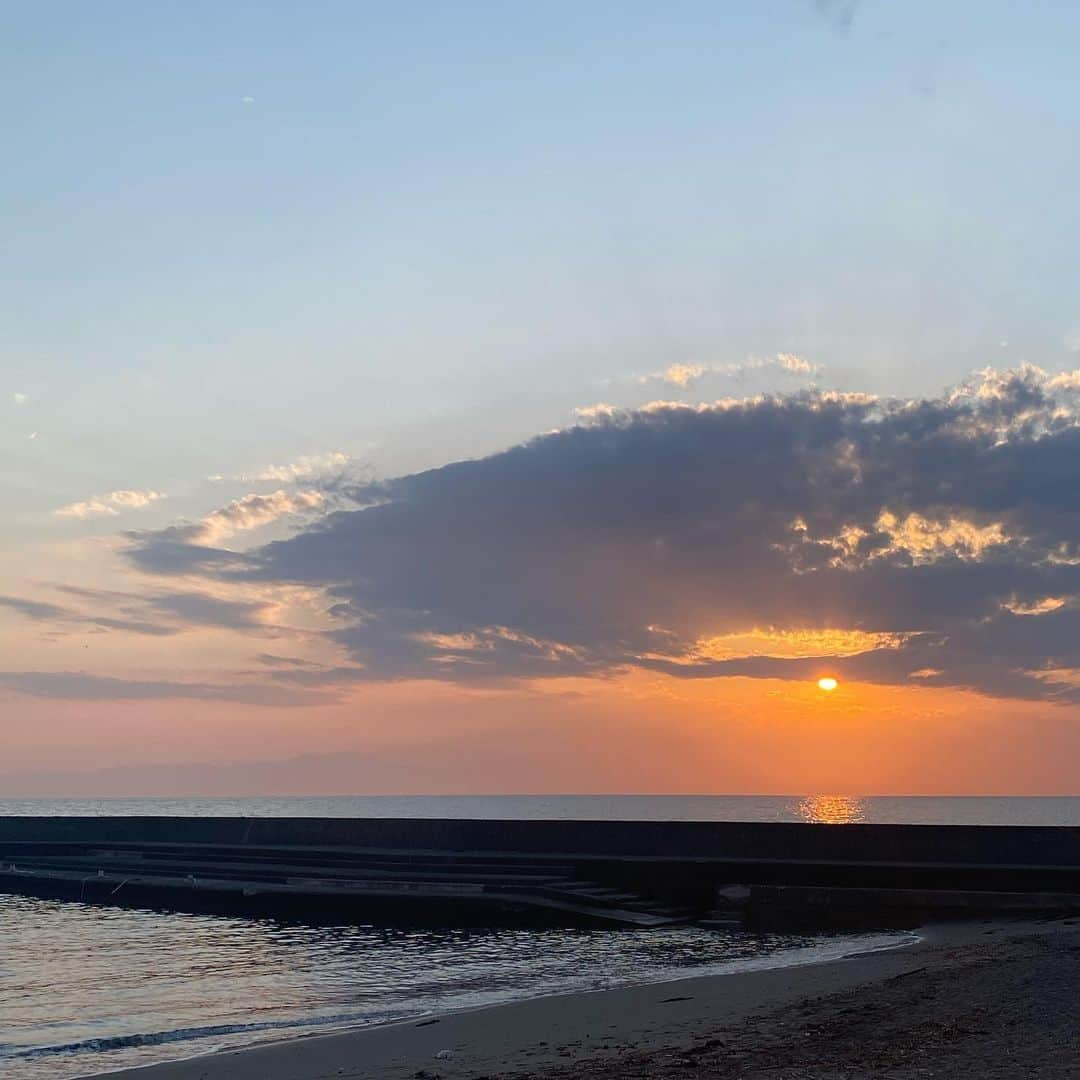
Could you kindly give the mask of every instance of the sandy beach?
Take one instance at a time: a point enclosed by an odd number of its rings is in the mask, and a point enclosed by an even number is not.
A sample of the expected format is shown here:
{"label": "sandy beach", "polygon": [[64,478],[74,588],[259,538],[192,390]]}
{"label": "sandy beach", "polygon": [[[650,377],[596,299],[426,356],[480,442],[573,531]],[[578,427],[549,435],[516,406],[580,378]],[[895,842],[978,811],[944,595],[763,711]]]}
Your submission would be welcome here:
{"label": "sandy beach", "polygon": [[101,1075],[132,1080],[321,1080],[334,1077],[392,1080],[480,1080],[484,1077],[613,1080],[631,1077],[844,1078],[982,1077],[987,1079],[1076,1076],[1080,1051],[1080,928],[1073,919],[1032,923],[985,922],[927,928],[912,947],[806,966],[701,977],[639,987],[553,997],[331,1035],[312,1037]]}

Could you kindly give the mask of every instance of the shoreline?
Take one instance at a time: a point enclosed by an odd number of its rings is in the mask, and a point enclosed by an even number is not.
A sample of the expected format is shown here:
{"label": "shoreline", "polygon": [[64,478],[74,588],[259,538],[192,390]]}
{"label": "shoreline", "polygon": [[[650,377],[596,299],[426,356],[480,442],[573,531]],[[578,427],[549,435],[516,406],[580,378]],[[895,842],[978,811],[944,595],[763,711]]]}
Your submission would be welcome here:
{"label": "shoreline", "polygon": [[434,1008],[410,1015],[367,1022],[356,1022],[312,1027],[253,1042],[204,1051],[165,1061],[125,1066],[119,1069],[79,1075],[72,1080],[101,1080],[112,1077],[141,1076],[156,1068],[204,1061],[230,1055],[326,1038],[357,1035],[389,1029],[432,1026],[448,1018],[563,998],[573,999],[622,991],[635,991],[709,979],[730,978],[755,972],[795,970],[913,948],[923,940],[923,930],[881,930],[838,936],[837,941],[852,937],[894,936],[904,938],[873,948],[863,948],[783,962],[784,957],[806,952],[817,952],[813,946],[781,950],[754,959],[724,961],[714,967],[701,969],[670,969],[654,978],[603,986],[590,986],[546,992],[540,991],[497,1001],[471,1005],[467,1004],[442,1009]]}
{"label": "shoreline", "polygon": [[332,1076],[402,1080],[422,1074],[447,1080],[509,1075],[526,1069],[529,1075],[556,1074],[585,1060],[593,1070],[635,1054],[673,1052],[712,1031],[803,1002],[879,985],[937,964],[943,956],[997,941],[1074,932],[1058,922],[982,920],[970,923],[938,924],[921,929],[911,942],[808,963],[689,976],[629,986],[555,994],[360,1027],[295,1036],[189,1058],[85,1075],[82,1080],[313,1080]]}

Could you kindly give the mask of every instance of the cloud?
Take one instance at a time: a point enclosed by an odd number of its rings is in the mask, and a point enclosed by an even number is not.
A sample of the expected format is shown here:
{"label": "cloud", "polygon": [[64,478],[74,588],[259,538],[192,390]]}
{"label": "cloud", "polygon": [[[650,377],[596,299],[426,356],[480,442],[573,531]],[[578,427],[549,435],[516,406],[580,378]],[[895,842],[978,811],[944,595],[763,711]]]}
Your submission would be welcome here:
{"label": "cloud", "polygon": [[247,483],[270,481],[280,483],[294,482],[343,472],[352,460],[349,455],[339,451],[333,451],[321,454],[302,456],[294,461],[283,465],[270,465],[249,473],[241,473],[230,477],[223,474],[216,474],[206,477],[210,482],[219,483],[231,480]]}
{"label": "cloud", "polygon": [[248,560],[245,555],[218,545],[236,534],[253,530],[286,518],[313,514],[352,496],[343,488],[330,494],[313,489],[281,490],[266,494],[250,493],[213,511],[197,522],[177,524],[158,530],[131,531],[125,534],[130,543],[126,553],[131,562],[144,571],[167,574],[209,572],[243,565]]}
{"label": "cloud", "polygon": [[196,523],[171,526],[161,530],[128,534],[137,543],[154,542],[164,547],[174,544],[226,556],[232,553],[211,547],[236,533],[252,530],[272,523],[283,517],[308,512],[323,507],[327,500],[323,493],[313,490],[287,491],[282,489],[265,495],[256,493],[245,495],[212,512]]}
{"label": "cloud", "polygon": [[82,519],[94,516],[106,515],[113,516],[123,510],[140,509],[166,497],[163,493],[152,490],[117,490],[102,496],[94,496],[86,500],[70,503],[53,511],[56,516]]}
{"label": "cloud", "polygon": [[308,690],[248,683],[192,683],[163,680],[129,680],[68,671],[0,671],[0,686],[20,694],[41,698],[79,700],[137,701],[168,699],[184,699],[282,707],[311,706],[334,700],[330,695]]}
{"label": "cloud", "polygon": [[602,402],[591,405],[574,408],[574,415],[578,418],[587,421],[612,418],[620,412],[619,408],[609,403]]}
{"label": "cloud", "polygon": [[235,599],[193,591],[155,591],[140,593],[85,588],[71,585],[55,585],[54,591],[88,604],[94,610],[86,611],[47,601],[0,595],[0,608],[6,608],[34,621],[50,623],[60,628],[90,627],[151,636],[170,636],[195,628],[218,628],[242,631],[276,631],[272,621],[279,605],[267,600]]}
{"label": "cloud", "polygon": [[40,620],[62,618],[69,614],[65,609],[55,604],[24,598],[0,595],[0,606],[17,612],[31,619]]}
{"label": "cloud", "polygon": [[13,404],[20,406],[26,404],[29,400],[29,395],[22,392],[15,392],[11,394]]}
{"label": "cloud", "polygon": [[[774,358],[770,363],[791,374],[812,376],[820,373],[822,369],[820,365],[813,364],[801,357],[795,354],[780,352]],[[767,360],[763,366],[770,365]]]}
{"label": "cloud", "polygon": [[204,543],[216,543],[236,533],[258,528],[271,523],[282,517],[319,509],[326,503],[326,495],[316,490],[287,491],[282,489],[266,495],[253,493],[235,500],[206,516],[197,528],[192,538]]}
{"label": "cloud", "polygon": [[1080,669],[1080,378],[1028,366],[1015,371],[985,371],[938,399],[880,400],[868,394],[809,391],[693,405],[658,402],[639,410],[596,410],[583,425],[547,434],[496,455],[350,489],[357,508],[327,512],[297,534],[238,554],[203,546],[174,532],[143,534],[130,555],[141,567],[162,574],[201,574],[216,581],[298,585],[323,590],[337,626],[328,635],[351,659],[331,679],[436,679],[466,682],[573,675],[607,676],[638,667],[684,678],[746,677],[812,679],[825,667],[838,677],[888,684],[962,687],[1004,697],[1080,702],[1080,682],[1044,674]]}
{"label": "cloud", "polygon": [[261,663],[271,667],[294,670],[323,669],[325,665],[304,658],[281,656],[268,653],[261,653],[255,658]]}
{"label": "cloud", "polygon": [[135,567],[147,573],[173,575],[201,574],[208,575],[232,569],[239,569],[248,563],[248,557],[242,553],[200,542],[205,536],[201,524],[171,526],[160,530],[148,530],[130,531],[124,534],[129,544],[124,554]]}
{"label": "cloud", "polygon": [[144,619],[114,616],[103,614],[89,614],[71,609],[54,603],[4,595],[0,595],[0,608],[6,608],[34,621],[80,626],[88,626],[100,629],[121,631],[152,636],[167,636],[178,632],[176,627],[164,625]]}
{"label": "cloud", "polygon": [[663,382],[686,391],[706,376],[712,375],[740,379],[754,371],[773,370],[789,376],[801,378],[813,378],[821,373],[822,367],[792,353],[779,353],[769,357],[751,357],[742,362],[722,364],[684,363],[672,363],[665,370],[638,377],[640,383]]}
{"label": "cloud", "polygon": [[685,389],[710,370],[706,365],[674,363],[658,375],[664,381]]}
{"label": "cloud", "polygon": [[154,611],[165,617],[190,626],[211,627],[245,630],[266,627],[277,605],[264,601],[249,601],[230,599],[191,591],[153,594],[145,598],[146,605]]}

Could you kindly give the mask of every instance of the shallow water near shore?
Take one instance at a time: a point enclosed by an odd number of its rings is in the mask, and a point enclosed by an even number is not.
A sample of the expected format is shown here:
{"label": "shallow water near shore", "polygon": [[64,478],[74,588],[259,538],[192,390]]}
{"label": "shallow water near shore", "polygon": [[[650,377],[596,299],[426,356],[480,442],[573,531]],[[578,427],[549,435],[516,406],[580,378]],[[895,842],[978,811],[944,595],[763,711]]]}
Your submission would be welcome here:
{"label": "shallow water near shore", "polygon": [[879,934],[821,938],[786,935],[755,935],[690,928],[639,931],[502,929],[442,931],[286,924],[273,921],[121,909],[0,895],[0,1074],[7,1080],[54,1080],[207,1053],[225,1048],[557,993],[599,989],[737,969],[804,963],[903,944],[909,935]]}

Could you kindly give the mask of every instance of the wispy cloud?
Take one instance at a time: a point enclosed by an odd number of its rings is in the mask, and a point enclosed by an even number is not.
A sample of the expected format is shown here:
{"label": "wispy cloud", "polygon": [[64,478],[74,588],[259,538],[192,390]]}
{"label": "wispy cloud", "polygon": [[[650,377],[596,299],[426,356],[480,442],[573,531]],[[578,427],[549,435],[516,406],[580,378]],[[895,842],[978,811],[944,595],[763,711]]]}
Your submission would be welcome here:
{"label": "wispy cloud", "polygon": [[0,607],[16,612],[26,618],[34,621],[47,623],[59,629],[72,630],[78,628],[85,632],[87,627],[104,630],[125,632],[150,636],[169,636],[180,631],[178,627],[143,617],[133,617],[128,614],[87,613],[49,602],[19,597],[0,595]]}
{"label": "wispy cloud", "polygon": [[705,365],[699,364],[688,364],[676,363],[671,365],[662,372],[644,377],[653,380],[660,380],[684,389],[688,388],[711,369]]}
{"label": "wispy cloud", "polygon": [[319,491],[304,489],[292,491],[280,489],[268,494],[251,493],[233,501],[203,518],[195,535],[200,543],[217,543],[238,532],[247,531],[267,525],[283,517],[318,510],[326,504],[326,496]]}
{"label": "wispy cloud", "polygon": [[3,595],[0,595],[0,608],[6,608],[32,619],[40,620],[64,618],[70,614],[66,609],[53,603],[26,598]]}
{"label": "wispy cloud", "polygon": [[335,700],[332,695],[324,691],[253,682],[221,683],[182,682],[169,680],[135,680],[103,676],[76,671],[0,671],[0,686],[24,695],[44,698],[78,700],[134,701],[181,699],[227,702],[278,707],[311,706]]}
{"label": "wispy cloud", "polygon": [[230,475],[222,474],[215,474],[208,477],[211,482],[220,483],[231,480],[244,483],[267,482],[285,483],[306,480],[343,471],[350,463],[350,455],[340,451],[333,451],[327,453],[301,456],[292,462],[281,465],[269,465],[254,471]]}
{"label": "wispy cloud", "polygon": [[262,664],[271,667],[295,670],[325,670],[325,665],[316,661],[298,657],[284,656],[268,653],[259,653],[256,658]]}
{"label": "wispy cloud", "polygon": [[614,416],[620,411],[617,406],[606,402],[600,402],[591,405],[576,407],[573,414],[581,420],[590,421],[610,418]]}
{"label": "wispy cloud", "polygon": [[661,382],[686,390],[708,375],[738,379],[757,371],[773,370],[788,376],[800,378],[814,378],[822,372],[822,367],[792,353],[781,352],[769,357],[751,357],[744,361],[721,364],[713,363],[674,363],[662,370],[638,377],[637,381],[643,384]]}
{"label": "wispy cloud", "polygon": [[35,622],[46,623],[59,633],[86,632],[87,627],[149,636],[164,637],[199,629],[222,629],[257,633],[261,636],[278,636],[292,632],[274,623],[282,608],[277,599],[268,597],[268,592],[283,593],[279,590],[254,589],[244,590],[218,588],[216,593],[193,590],[151,590],[140,592],[89,588],[67,584],[56,584],[51,587],[53,592],[79,606],[32,598],[0,595],[0,609],[7,609]]}
{"label": "wispy cloud", "polygon": [[54,510],[56,516],[80,519],[103,515],[114,516],[124,510],[140,509],[166,497],[164,493],[153,490],[125,490],[114,491],[102,496],[93,496],[86,500],[74,502]]}

